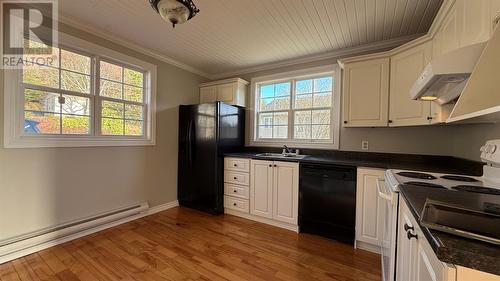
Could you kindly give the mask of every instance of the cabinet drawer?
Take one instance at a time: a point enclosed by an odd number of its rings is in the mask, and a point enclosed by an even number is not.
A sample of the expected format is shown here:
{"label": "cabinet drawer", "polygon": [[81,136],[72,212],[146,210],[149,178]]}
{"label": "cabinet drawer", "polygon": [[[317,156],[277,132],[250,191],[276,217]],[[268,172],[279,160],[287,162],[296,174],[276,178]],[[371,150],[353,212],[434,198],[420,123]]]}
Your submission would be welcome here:
{"label": "cabinet drawer", "polygon": [[249,159],[237,158],[225,158],[224,161],[225,162],[224,167],[227,170],[240,172],[244,172],[248,173],[250,169],[249,166],[250,162]]}
{"label": "cabinet drawer", "polygon": [[225,184],[224,187],[225,191],[225,195],[236,197],[244,199],[248,199],[249,197],[249,187],[247,186],[236,185],[230,184]]}
{"label": "cabinet drawer", "polygon": [[226,170],[225,172],[224,170],[224,179],[225,183],[235,184],[248,186],[249,184],[249,174],[247,173],[235,172]]}
{"label": "cabinet drawer", "polygon": [[237,199],[229,196],[225,196],[224,199],[224,207],[228,209],[249,213],[249,207],[248,200]]}

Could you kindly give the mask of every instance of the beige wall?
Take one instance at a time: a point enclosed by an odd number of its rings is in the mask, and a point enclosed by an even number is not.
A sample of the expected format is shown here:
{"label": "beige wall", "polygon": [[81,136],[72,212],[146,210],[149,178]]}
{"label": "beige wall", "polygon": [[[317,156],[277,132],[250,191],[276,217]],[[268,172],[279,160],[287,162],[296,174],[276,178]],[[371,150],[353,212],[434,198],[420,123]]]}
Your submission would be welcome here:
{"label": "beige wall", "polygon": [[[0,148],[0,240],[14,236],[116,208],[146,200],[153,206],[176,200],[178,104],[198,103],[198,84],[206,80],[186,71],[70,27],[61,24],[61,31],[101,45],[154,64],[158,66],[157,101],[157,145],[150,147],[63,148],[29,149],[8,149]],[[3,141],[3,74],[0,72],[0,87],[2,94],[0,98],[0,134]]]}
{"label": "beige wall", "polygon": [[[482,125],[445,125],[412,127],[392,128],[341,128],[340,135],[340,149],[348,151],[361,151],[361,142],[365,140],[369,142],[369,151],[374,152],[387,152],[417,154],[444,155],[455,156],[475,160],[479,160],[479,149],[486,140],[491,139],[500,138],[500,124],[484,124]],[[315,62],[263,71],[241,75],[242,78],[249,81],[255,77],[264,76],[318,66],[332,64],[336,64],[336,58],[323,61]],[[250,126],[248,125],[249,115],[247,115],[247,137],[250,133]]]}

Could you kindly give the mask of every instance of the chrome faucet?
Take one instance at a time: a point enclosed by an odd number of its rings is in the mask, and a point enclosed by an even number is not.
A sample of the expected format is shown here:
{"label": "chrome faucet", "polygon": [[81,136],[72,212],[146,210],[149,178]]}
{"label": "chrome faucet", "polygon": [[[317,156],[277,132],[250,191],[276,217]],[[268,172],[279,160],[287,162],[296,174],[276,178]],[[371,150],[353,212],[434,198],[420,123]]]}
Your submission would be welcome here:
{"label": "chrome faucet", "polygon": [[286,153],[292,153],[290,149],[290,148],[287,147],[287,145],[283,145],[283,151]]}

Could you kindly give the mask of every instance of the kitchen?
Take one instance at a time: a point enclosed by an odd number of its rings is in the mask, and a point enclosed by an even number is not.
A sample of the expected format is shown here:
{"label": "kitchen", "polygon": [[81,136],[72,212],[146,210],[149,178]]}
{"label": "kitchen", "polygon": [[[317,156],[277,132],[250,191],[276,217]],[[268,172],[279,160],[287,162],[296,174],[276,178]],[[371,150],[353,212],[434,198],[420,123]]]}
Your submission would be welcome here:
{"label": "kitchen", "polygon": [[[500,2],[496,0],[392,1],[294,1],[289,11],[282,1],[255,7],[246,2],[230,4],[169,0],[125,4],[124,13],[148,13],[151,27],[176,34],[173,38],[186,42],[161,41],[186,61],[199,66],[201,70],[76,22],[96,7],[69,0],[60,0],[59,53],[59,86],[45,84],[24,69],[24,78],[16,71],[3,70],[4,108],[4,148],[0,149],[8,197],[19,203],[20,194],[12,191],[22,186],[37,188],[25,210],[15,215],[13,202],[2,201],[6,210],[0,222],[0,280],[35,280],[49,275],[63,281],[66,273],[77,281],[87,275],[91,279],[178,280],[193,279],[226,280],[334,280],[433,281],[500,280],[500,157],[500,99],[496,65],[500,65]],[[227,18],[239,26],[213,25],[235,32],[247,25],[271,24],[276,31],[247,30],[249,36],[275,37],[281,44],[266,42],[259,46],[234,43],[227,34],[216,38],[235,48],[234,52],[201,35],[198,20],[213,23],[218,8],[241,13]],[[65,116],[89,116],[89,137],[65,136]],[[24,178],[7,163],[23,161],[32,157],[59,168],[48,175],[27,167]],[[21,88],[33,91],[24,95],[24,133],[16,127],[18,100],[11,95]],[[66,72],[88,77],[90,85],[82,91],[62,84]],[[54,105],[60,106],[59,140],[38,112],[55,114]],[[99,182],[91,184],[71,181],[69,167],[76,166]],[[295,23],[296,38],[314,29],[317,34],[288,46],[291,34],[280,22]],[[88,70],[63,63],[70,52],[89,59]],[[303,49],[315,55],[274,62],[270,57]],[[140,34],[140,26],[108,24],[107,32]],[[89,113],[66,106],[73,97],[89,98]],[[35,174],[53,187],[51,199],[39,184],[30,183]],[[174,3],[189,11],[184,18],[166,13]],[[256,63],[246,69],[230,66],[240,56]],[[340,42],[357,35],[360,45],[342,48]],[[62,95],[54,100],[33,98],[43,91]],[[112,10],[111,4],[97,1],[101,15]],[[264,21],[253,22],[256,11],[268,13]],[[370,33],[368,18],[384,27]],[[400,38],[392,38],[398,26],[409,31]],[[192,44],[197,35],[211,48],[211,56],[203,44]],[[285,18],[271,12],[277,7],[285,6]],[[314,44],[324,45],[329,53],[314,52]],[[96,14],[89,18],[104,24],[105,20]],[[95,43],[109,37],[106,48]],[[99,167],[99,161],[110,170],[104,174]],[[215,65],[226,53],[227,63]],[[120,85],[122,96],[117,96],[115,85]],[[318,17],[307,21],[314,9]],[[95,88],[100,89],[99,96],[91,97]],[[70,162],[77,154],[81,163]],[[145,43],[155,41],[143,34]],[[33,107],[44,102],[45,110]],[[246,57],[241,50],[254,52]],[[134,89],[144,95],[134,97]],[[73,258],[80,269],[71,266]],[[301,18],[299,25],[291,15]],[[19,78],[23,87],[15,86]]]}

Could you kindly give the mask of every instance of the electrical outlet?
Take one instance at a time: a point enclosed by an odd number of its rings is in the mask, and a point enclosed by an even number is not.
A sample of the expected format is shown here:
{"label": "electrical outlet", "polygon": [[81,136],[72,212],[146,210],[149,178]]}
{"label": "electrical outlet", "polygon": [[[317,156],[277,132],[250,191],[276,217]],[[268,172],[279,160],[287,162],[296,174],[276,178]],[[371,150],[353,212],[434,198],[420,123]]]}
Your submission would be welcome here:
{"label": "electrical outlet", "polygon": [[369,150],[369,142],[367,141],[362,141],[362,150]]}

